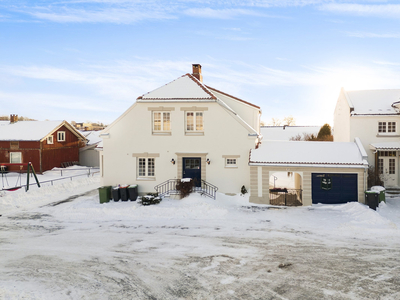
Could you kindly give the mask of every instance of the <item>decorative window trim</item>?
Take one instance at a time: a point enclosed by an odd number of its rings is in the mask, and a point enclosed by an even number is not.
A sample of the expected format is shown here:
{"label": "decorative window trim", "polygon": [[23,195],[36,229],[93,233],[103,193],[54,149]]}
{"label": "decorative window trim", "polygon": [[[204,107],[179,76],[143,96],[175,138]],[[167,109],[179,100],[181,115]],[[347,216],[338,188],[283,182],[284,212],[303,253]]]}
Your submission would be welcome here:
{"label": "decorative window trim", "polygon": [[9,153],[10,155],[10,163],[22,163],[22,152],[11,152]]}
{"label": "decorative window trim", "polygon": [[[153,112],[152,110],[152,133],[155,135],[171,135],[171,128],[172,124],[171,119],[171,115],[170,111],[158,111],[154,110]],[[159,123],[160,129],[155,129],[156,123],[156,118],[159,119]],[[155,115],[159,114],[159,116]],[[165,122],[169,121],[168,122],[168,123]],[[164,128],[166,127],[167,129]]]}
{"label": "decorative window trim", "polygon": [[155,180],[155,158],[153,157],[137,157],[137,180]]}
{"label": "decorative window trim", "polygon": [[[204,135],[204,115],[203,111],[198,111],[188,110],[186,111],[185,112],[185,135]],[[188,114],[191,114],[189,113],[193,114],[192,119],[192,124],[188,125]],[[198,118],[198,113],[200,117],[200,113],[201,115],[201,122],[200,122],[198,121],[197,116]],[[194,128],[192,129],[188,129],[188,126],[192,126]],[[201,123],[201,129],[198,129],[199,126],[200,128],[200,124]]]}
{"label": "decorative window trim", "polygon": [[57,134],[57,141],[60,142],[64,142],[65,140],[65,131],[58,131]]}
{"label": "decorative window trim", "polygon": [[208,107],[199,107],[193,106],[191,107],[181,107],[180,110],[183,111],[208,111]]}
{"label": "decorative window trim", "polygon": [[240,155],[224,155],[222,156],[225,160],[225,168],[238,168],[238,158],[240,158]]}
{"label": "decorative window trim", "polygon": [[173,107],[165,107],[161,106],[159,107],[148,107],[148,111],[175,111],[175,108]]}
{"label": "decorative window trim", "polygon": [[54,137],[51,135],[47,137],[47,144],[54,144]]}

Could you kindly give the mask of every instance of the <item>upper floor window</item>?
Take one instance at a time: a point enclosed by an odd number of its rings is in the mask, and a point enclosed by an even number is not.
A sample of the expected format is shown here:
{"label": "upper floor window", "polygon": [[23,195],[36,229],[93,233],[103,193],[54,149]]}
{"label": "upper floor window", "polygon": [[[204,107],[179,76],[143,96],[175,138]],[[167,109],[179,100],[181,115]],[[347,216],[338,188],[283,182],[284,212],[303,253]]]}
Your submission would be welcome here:
{"label": "upper floor window", "polygon": [[47,144],[53,144],[54,143],[52,134],[51,136],[48,136],[47,139]]}
{"label": "upper floor window", "polygon": [[194,132],[199,131],[199,132],[204,130],[203,123],[203,112],[186,112],[186,131],[190,132]]}
{"label": "upper floor window", "polygon": [[171,119],[170,112],[159,112],[155,111],[154,113],[153,111],[153,131],[156,132],[171,131]]}
{"label": "upper floor window", "polygon": [[378,133],[395,133],[396,131],[396,122],[378,122]]}
{"label": "upper floor window", "polygon": [[64,141],[65,141],[65,131],[60,131],[58,132],[57,133],[57,141],[61,142]]}

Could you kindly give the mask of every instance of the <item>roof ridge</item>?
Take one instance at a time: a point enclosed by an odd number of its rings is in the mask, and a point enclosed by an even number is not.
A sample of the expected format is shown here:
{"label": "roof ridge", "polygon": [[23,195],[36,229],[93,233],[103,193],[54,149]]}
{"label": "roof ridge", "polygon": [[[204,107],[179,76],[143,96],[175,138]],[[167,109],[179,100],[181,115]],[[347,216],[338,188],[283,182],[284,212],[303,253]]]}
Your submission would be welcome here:
{"label": "roof ridge", "polygon": [[212,97],[212,99],[216,100],[218,98],[210,91],[209,91],[208,87],[201,82],[194,76],[191,74],[188,73],[183,76],[189,76],[189,78],[190,78],[196,83],[208,94]]}
{"label": "roof ridge", "polygon": [[239,101],[254,107],[260,109],[261,109],[260,107],[256,105],[246,101],[239,98],[226,93],[216,89],[209,86],[205,85],[207,88],[215,91],[224,95],[232,98]]}

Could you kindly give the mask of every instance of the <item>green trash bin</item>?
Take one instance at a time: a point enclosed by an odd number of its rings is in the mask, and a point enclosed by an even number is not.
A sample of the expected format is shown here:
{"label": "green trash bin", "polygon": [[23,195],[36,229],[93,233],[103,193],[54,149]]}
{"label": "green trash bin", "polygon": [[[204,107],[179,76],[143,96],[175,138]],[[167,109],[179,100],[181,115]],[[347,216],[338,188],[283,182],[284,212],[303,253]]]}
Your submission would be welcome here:
{"label": "green trash bin", "polygon": [[111,186],[104,186],[99,188],[98,187],[99,193],[100,204],[101,203],[105,203],[110,201],[111,197]]}
{"label": "green trash bin", "polygon": [[371,186],[371,191],[375,191],[379,192],[379,203],[382,202],[386,202],[385,197],[385,193],[386,189],[384,187],[380,186],[373,186],[372,188]]}
{"label": "green trash bin", "polygon": [[365,190],[365,204],[369,206],[370,209],[376,210],[376,209],[379,205],[379,196],[380,192],[378,191],[367,190],[366,192]]}

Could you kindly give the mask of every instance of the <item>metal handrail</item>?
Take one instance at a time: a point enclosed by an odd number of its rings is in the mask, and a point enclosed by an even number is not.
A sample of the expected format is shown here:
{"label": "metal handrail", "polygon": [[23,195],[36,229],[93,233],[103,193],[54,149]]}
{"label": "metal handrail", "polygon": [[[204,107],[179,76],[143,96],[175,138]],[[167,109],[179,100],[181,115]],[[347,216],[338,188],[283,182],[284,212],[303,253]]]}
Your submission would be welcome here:
{"label": "metal handrail", "polygon": [[[176,186],[180,180],[181,179],[170,179],[160,184],[155,186],[154,188],[157,192],[159,196],[163,196],[170,193],[171,192],[175,192],[177,191]],[[211,198],[216,199],[216,193],[218,189],[219,188],[211,184],[204,180],[201,180],[201,185],[200,189],[194,187],[194,191],[207,196]]]}

